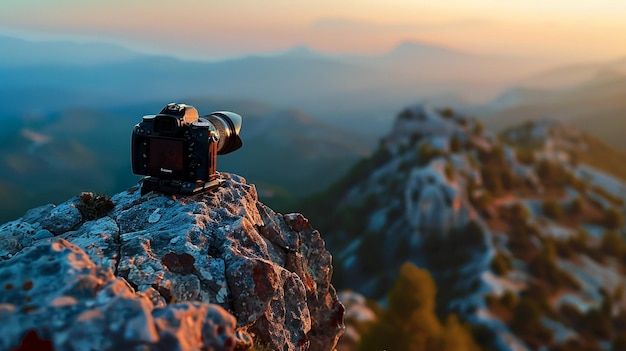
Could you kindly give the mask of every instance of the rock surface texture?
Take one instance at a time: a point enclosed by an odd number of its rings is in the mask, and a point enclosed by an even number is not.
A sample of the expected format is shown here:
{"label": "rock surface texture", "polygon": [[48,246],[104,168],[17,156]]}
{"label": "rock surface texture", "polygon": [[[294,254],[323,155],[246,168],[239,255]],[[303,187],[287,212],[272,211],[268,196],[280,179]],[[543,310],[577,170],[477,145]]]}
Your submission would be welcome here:
{"label": "rock surface texture", "polygon": [[179,198],[151,193],[141,197],[137,187],[113,196],[114,208],[98,220],[85,220],[79,210],[84,199],[77,197],[57,206],[48,205],[31,210],[20,219],[0,226],[0,350],[16,348],[33,336],[49,342],[55,350],[131,349],[142,350],[247,350],[255,343],[273,350],[333,350],[344,328],[343,321],[344,309],[330,283],[332,273],[331,256],[319,234],[301,214],[280,215],[258,201],[256,189],[239,176],[224,174],[225,185],[204,194]]}

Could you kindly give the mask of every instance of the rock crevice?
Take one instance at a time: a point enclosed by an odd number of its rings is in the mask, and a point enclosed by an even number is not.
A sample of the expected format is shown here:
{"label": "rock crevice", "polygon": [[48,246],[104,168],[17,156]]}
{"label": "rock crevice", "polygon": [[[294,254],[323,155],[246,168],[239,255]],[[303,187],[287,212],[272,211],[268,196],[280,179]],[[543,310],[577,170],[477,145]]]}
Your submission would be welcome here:
{"label": "rock crevice", "polygon": [[[15,347],[29,330],[35,329],[42,338],[50,339],[57,350],[80,344],[80,349],[134,346],[145,346],[153,350],[176,345],[182,349],[232,350],[237,345],[250,345],[252,339],[275,350],[333,350],[343,330],[343,309],[330,282],[332,273],[331,258],[319,233],[299,214],[280,215],[259,202],[255,188],[239,176],[225,174],[225,185],[208,193],[180,198],[151,194],[141,197],[135,187],[110,198],[116,206],[103,218],[87,221],[73,215],[77,198],[56,206],[47,206],[32,210],[19,220],[0,226],[0,277],[18,281],[36,281],[36,297],[11,294],[0,294],[0,319],[20,322],[1,324],[0,332],[10,336],[0,342],[2,349]],[[38,249],[44,256],[66,265],[79,264],[92,270],[78,276],[47,266],[34,270],[19,270]],[[38,290],[49,281],[64,282],[55,290]],[[192,343],[181,339],[185,333],[199,333]],[[209,334],[210,325],[219,325],[222,335]],[[73,255],[59,253],[54,247],[62,247]],[[82,328],[62,326],[74,325],[80,318]],[[38,311],[46,311],[44,324]],[[112,325],[125,325],[120,329],[110,330]],[[33,302],[39,307],[33,308],[26,300]],[[131,310],[137,317],[127,317]],[[44,327],[52,323],[61,327]]]}

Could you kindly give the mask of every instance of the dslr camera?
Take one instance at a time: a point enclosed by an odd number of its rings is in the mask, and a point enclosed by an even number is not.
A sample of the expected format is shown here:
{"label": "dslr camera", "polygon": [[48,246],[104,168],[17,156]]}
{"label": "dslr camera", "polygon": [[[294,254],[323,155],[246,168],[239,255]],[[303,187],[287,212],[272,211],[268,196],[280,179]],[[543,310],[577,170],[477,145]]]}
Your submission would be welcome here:
{"label": "dslr camera", "polygon": [[235,113],[226,111],[215,112],[199,118],[198,111],[192,106],[183,104],[171,103],[162,109],[158,115],[144,115],[142,121],[135,126],[132,135],[131,153],[133,173],[146,176],[141,181],[141,195],[153,191],[157,191],[168,194],[193,194],[219,186],[223,182],[216,170],[216,156],[232,152],[243,146],[239,136],[242,120],[241,116]]}

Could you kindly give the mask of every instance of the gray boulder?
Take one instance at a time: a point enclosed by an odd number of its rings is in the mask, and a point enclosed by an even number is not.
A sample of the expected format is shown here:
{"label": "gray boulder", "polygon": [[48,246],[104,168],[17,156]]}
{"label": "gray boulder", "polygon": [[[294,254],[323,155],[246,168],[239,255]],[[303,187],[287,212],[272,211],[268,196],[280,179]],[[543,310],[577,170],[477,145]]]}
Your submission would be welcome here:
{"label": "gray boulder", "polygon": [[0,288],[3,292],[0,296],[0,350],[16,347],[34,330],[40,338],[49,340],[56,350],[126,349],[157,350],[218,350],[249,349],[254,342],[274,350],[333,350],[343,330],[344,309],[330,283],[332,272],[331,258],[319,233],[299,214],[280,215],[259,202],[255,187],[238,176],[223,174],[226,180],[223,186],[203,194],[181,197],[152,194],[142,196],[136,187],[111,197],[115,207],[102,218],[90,220],[80,217],[81,196],[55,207],[47,206],[29,211],[23,218],[0,226]]}
{"label": "gray boulder", "polygon": [[447,181],[445,176],[442,172],[443,166],[437,161],[433,161],[429,167],[415,168],[411,171],[406,184],[405,193],[405,217],[415,231],[433,232],[442,235],[454,229],[463,228],[471,218],[471,211],[464,195],[459,189],[458,183]]}

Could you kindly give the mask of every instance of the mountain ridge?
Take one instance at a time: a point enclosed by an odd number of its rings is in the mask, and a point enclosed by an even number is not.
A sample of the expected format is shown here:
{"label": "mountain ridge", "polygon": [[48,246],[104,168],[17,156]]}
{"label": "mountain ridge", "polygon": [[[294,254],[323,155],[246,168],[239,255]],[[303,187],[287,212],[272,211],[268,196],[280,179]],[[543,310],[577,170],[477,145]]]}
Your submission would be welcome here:
{"label": "mountain ridge", "polygon": [[[443,322],[451,313],[470,324],[469,332],[482,348],[501,350],[523,350],[540,348],[595,349],[604,343],[622,345],[621,325],[626,313],[626,301],[618,290],[625,277],[624,203],[626,184],[622,178],[611,176],[596,167],[602,162],[624,163],[616,154],[598,155],[604,145],[571,126],[555,120],[540,120],[512,128],[497,136],[485,129],[480,121],[449,109],[435,109],[427,105],[416,105],[403,110],[397,117],[393,128],[372,156],[357,163],[350,172],[326,192],[303,202],[301,207],[328,237],[327,245],[335,255],[335,285],[340,289],[349,289],[367,296],[377,318],[392,318],[388,299],[409,299],[410,294],[392,297],[390,287],[408,277],[397,273],[406,262],[429,271],[437,286],[435,314]],[[356,321],[352,328],[360,331],[369,344],[361,344],[359,349],[376,350],[390,345],[376,344],[368,333],[384,325]],[[603,323],[601,328],[588,331],[594,323]],[[610,313],[601,306],[608,303],[614,306]],[[399,341],[395,348],[408,347]],[[588,164],[594,158],[594,167]]]}
{"label": "mountain ridge", "polygon": [[142,56],[141,53],[124,47],[120,45],[108,43],[84,43],[60,40],[50,41],[39,41],[22,39],[5,35],[0,35],[0,46],[7,49],[0,58],[0,66],[18,67],[23,66],[50,65],[61,64],[59,65],[70,66],[96,65],[131,60]]}
{"label": "mountain ridge", "polygon": [[[0,42],[5,47],[14,48],[3,55],[0,65],[46,65],[60,63],[71,65],[112,63],[134,59],[141,56],[146,57],[152,57],[169,58],[180,61],[197,62],[216,62],[237,60],[257,57],[264,58],[282,57],[331,58],[356,55],[351,53],[337,54],[327,53],[315,50],[304,44],[295,45],[285,51],[263,54],[244,54],[236,57],[217,59],[185,59],[169,54],[155,54],[134,50],[124,45],[106,42],[83,42],[59,39],[53,40],[32,40],[6,35],[0,35]],[[460,51],[431,44],[407,40],[399,43],[380,56],[393,56],[407,53],[414,54],[422,52],[460,54]],[[49,56],[44,58],[44,52]],[[37,57],[43,61],[36,61]],[[32,59],[24,61],[24,58]]]}
{"label": "mountain ridge", "polygon": [[[314,53],[299,55],[280,53],[269,55],[253,55],[216,61],[188,61],[156,55],[142,55],[137,58],[105,60],[104,54],[100,65],[57,65],[50,63],[43,65],[12,67],[0,65],[0,75],[7,77],[0,82],[0,102],[7,107],[3,114],[18,114],[22,108],[47,112],[51,109],[65,108],[71,105],[102,107],[163,98],[180,100],[200,95],[222,98],[228,97],[265,101],[274,105],[297,106],[314,115],[322,116],[328,122],[333,121],[333,113],[344,116],[339,122],[343,128],[360,128],[359,119],[365,117],[378,123],[382,111],[387,114],[397,106],[415,100],[416,96],[431,97],[457,95],[463,97],[493,94],[502,86],[524,72],[531,72],[542,63],[503,58],[480,58],[425,45],[433,55],[415,55],[415,48],[425,48],[419,44],[410,44],[411,50],[400,49],[402,56],[393,50],[380,56],[338,55]],[[22,62],[45,60],[46,55],[30,54],[20,49],[21,54],[32,58]],[[14,50],[7,46],[6,60],[18,61],[10,56]],[[491,74],[479,76],[477,72],[486,70]],[[54,99],[42,98],[49,93]],[[471,88],[467,85],[481,83]],[[63,52],[54,54],[62,57]]]}
{"label": "mountain ridge", "polygon": [[611,70],[600,70],[588,80],[574,86],[556,89],[514,88],[505,93],[477,113],[484,112],[483,123],[493,130],[501,130],[528,120],[534,120],[549,117],[569,122],[611,144],[626,149],[626,145],[621,137],[624,130],[622,122],[626,105],[622,97],[626,92],[626,74]]}
{"label": "mountain ridge", "polygon": [[[57,202],[85,189],[106,193],[114,193],[135,184],[139,178],[131,172],[129,160],[131,128],[145,115],[158,112],[167,101],[154,101],[117,107],[112,105],[106,110],[87,108],[71,108],[59,112],[31,118],[24,114],[22,118],[11,118],[6,120],[0,133],[0,162],[5,170],[0,177],[0,188],[7,195],[1,207],[0,220],[16,219],[29,208],[49,202]],[[249,180],[258,184],[264,201],[275,202],[290,202],[294,196],[321,189],[346,170],[354,160],[369,153],[371,139],[349,130],[341,130],[318,121],[300,110],[286,109],[247,100],[198,98],[184,100],[204,114],[220,110],[233,110],[245,117],[241,133],[245,146],[235,154],[218,157],[218,170],[250,175]],[[26,131],[28,135],[38,134],[47,141],[37,142],[25,136]],[[72,184],[64,184],[69,179]],[[310,184],[302,188],[303,183]]]}

